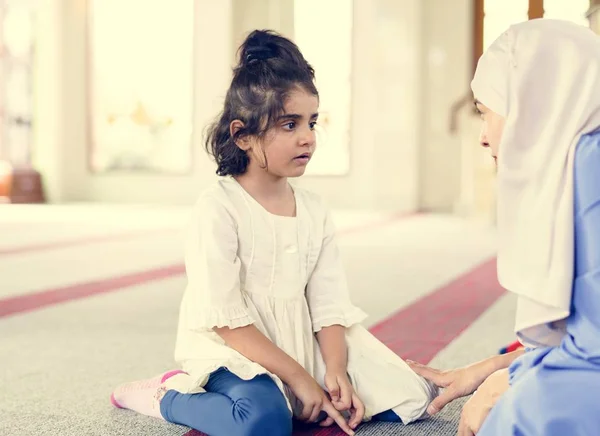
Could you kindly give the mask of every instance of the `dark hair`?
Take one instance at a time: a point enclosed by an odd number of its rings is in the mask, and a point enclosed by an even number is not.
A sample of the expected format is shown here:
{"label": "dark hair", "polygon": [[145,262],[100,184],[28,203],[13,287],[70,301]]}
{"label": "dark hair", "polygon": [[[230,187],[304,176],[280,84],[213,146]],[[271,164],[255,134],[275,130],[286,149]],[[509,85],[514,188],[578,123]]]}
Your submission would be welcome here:
{"label": "dark hair", "polygon": [[[236,145],[236,141],[247,136],[263,137],[283,113],[285,103],[290,92],[295,88],[300,87],[312,94],[318,96],[318,92],[314,83],[314,70],[304,58],[296,44],[275,32],[267,30],[256,30],[250,33],[238,50],[239,61],[233,72],[233,79],[225,98],[224,109],[216,121],[208,127],[206,146],[207,152],[213,156],[218,166],[216,173],[221,176],[245,174],[249,161],[247,153]],[[245,125],[232,137],[230,133],[230,123],[235,120],[240,120]]]}

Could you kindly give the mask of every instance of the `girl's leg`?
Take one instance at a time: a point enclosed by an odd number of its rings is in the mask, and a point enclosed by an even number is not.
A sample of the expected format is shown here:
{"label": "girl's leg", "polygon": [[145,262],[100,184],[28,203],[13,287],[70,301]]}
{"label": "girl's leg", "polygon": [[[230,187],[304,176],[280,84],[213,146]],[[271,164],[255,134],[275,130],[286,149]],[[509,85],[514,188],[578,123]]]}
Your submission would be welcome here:
{"label": "girl's leg", "polygon": [[250,380],[243,380],[224,369],[220,369],[211,375],[205,388],[207,392],[196,394],[182,394],[172,390],[168,391],[160,402],[160,412],[167,421],[187,426],[213,436],[257,436],[261,435],[288,436],[292,434],[292,416],[288,409],[285,398],[273,380],[268,375],[262,375]]}
{"label": "girl's leg", "polygon": [[402,421],[400,417],[392,410],[388,410],[383,412],[382,412],[373,416],[372,420],[375,421],[392,422],[396,422],[401,423]]}

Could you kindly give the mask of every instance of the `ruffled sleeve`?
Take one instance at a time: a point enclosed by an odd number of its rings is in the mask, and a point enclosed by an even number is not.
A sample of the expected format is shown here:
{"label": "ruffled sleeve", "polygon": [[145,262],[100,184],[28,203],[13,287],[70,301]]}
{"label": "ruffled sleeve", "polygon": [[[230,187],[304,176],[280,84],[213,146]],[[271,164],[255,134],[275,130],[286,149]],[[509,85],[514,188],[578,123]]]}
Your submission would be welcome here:
{"label": "ruffled sleeve", "polygon": [[348,327],[363,321],[367,316],[363,311],[352,304],[349,295],[347,281],[338,247],[335,238],[335,229],[329,212],[325,210],[324,235],[321,250],[314,270],[307,285],[307,297],[314,333],[325,327],[333,325],[340,325]]}
{"label": "ruffled sleeve", "polygon": [[204,330],[219,327],[237,328],[252,324],[253,320],[249,313],[240,289],[240,276],[241,262],[238,256],[238,242],[237,227],[232,207],[228,208],[225,201],[211,195],[204,195],[197,203],[189,233],[186,240],[186,254],[185,262],[188,284],[183,302],[187,327],[193,330]]}

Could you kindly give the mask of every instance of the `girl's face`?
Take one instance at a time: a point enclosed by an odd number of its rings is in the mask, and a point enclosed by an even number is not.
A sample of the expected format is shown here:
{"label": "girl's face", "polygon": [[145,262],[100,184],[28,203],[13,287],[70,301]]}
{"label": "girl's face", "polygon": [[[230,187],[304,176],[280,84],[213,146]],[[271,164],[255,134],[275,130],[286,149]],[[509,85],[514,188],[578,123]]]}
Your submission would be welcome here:
{"label": "girl's face", "polygon": [[501,140],[505,122],[505,118],[493,111],[477,100],[475,100],[475,104],[483,122],[479,140],[480,144],[484,147],[490,149],[491,154],[495,161],[497,161],[499,146]]}
{"label": "girl's face", "polygon": [[284,112],[262,139],[250,138],[247,151],[250,158],[250,166],[256,167],[248,170],[255,170],[260,169],[267,172],[271,175],[282,178],[287,177],[297,177],[303,175],[316,147],[315,128],[318,116],[319,101],[317,97],[299,88],[291,91],[284,106]]}

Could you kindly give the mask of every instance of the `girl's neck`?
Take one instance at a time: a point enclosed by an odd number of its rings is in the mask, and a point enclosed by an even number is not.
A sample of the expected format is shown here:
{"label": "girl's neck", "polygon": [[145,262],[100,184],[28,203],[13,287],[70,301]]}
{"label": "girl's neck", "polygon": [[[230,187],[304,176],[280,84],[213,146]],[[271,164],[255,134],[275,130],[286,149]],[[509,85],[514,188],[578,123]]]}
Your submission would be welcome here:
{"label": "girl's neck", "polygon": [[279,177],[269,173],[265,170],[261,168],[256,168],[252,165],[249,165],[246,173],[235,177],[235,178],[242,187],[255,198],[261,198],[266,199],[281,198],[290,194],[290,187],[286,177]]}
{"label": "girl's neck", "polygon": [[295,216],[296,212],[295,207],[296,206],[294,193],[286,177],[281,177],[275,176],[260,168],[252,170],[249,164],[247,172],[241,175],[235,177],[235,179],[249,195],[250,195],[269,212],[275,215],[286,216]]}

